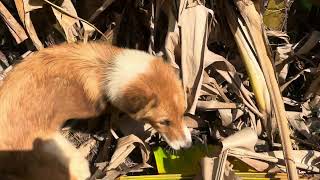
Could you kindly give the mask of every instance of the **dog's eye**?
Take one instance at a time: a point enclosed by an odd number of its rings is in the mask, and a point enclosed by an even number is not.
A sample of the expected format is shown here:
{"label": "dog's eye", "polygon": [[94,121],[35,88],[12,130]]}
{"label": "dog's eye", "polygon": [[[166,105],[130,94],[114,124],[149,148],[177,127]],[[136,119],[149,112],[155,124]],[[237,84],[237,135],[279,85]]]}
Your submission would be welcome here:
{"label": "dog's eye", "polygon": [[171,122],[167,119],[160,121],[160,124],[166,126],[170,126]]}

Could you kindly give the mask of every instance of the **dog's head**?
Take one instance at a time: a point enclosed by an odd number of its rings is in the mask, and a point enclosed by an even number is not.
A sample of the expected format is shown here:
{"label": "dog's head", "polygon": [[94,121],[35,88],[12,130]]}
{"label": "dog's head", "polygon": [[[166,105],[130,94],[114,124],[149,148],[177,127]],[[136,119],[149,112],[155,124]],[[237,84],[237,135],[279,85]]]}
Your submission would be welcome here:
{"label": "dog's head", "polygon": [[187,148],[192,144],[190,132],[184,122],[185,102],[182,84],[174,68],[165,62],[160,58],[155,57],[139,51],[125,50],[122,55],[120,55],[116,58],[114,63],[109,70],[113,72],[108,77],[108,91],[107,93],[113,104],[121,110],[129,114],[133,119],[151,124],[164,138],[169,145],[174,149]]}

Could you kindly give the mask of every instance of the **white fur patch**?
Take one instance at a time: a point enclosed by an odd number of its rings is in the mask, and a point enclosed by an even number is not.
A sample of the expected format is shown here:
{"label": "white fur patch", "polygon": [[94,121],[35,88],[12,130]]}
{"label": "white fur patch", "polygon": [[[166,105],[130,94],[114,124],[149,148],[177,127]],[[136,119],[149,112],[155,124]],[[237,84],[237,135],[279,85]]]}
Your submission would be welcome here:
{"label": "white fur patch", "polygon": [[136,78],[139,74],[143,74],[149,68],[151,63],[151,62],[156,59],[151,55],[141,51],[136,50],[126,49],[127,50],[123,50],[120,54],[116,56],[114,60],[114,64],[111,68],[107,70],[107,77],[108,83],[106,89],[107,87],[107,94],[110,100],[113,101],[117,99],[117,97],[121,96],[121,90],[129,83]]}
{"label": "white fur patch", "polygon": [[65,164],[69,171],[71,176],[76,179],[79,180],[84,180],[89,177],[90,177],[90,174],[89,165],[87,161],[77,150],[74,146],[70,143],[61,135],[57,133],[53,138],[54,142],[55,143],[48,143],[43,147],[46,152],[56,156],[61,163]]}
{"label": "white fur patch", "polygon": [[186,147],[190,147],[192,144],[192,140],[190,131],[186,125],[184,125],[183,132],[184,130],[184,134],[186,138],[185,148]]}

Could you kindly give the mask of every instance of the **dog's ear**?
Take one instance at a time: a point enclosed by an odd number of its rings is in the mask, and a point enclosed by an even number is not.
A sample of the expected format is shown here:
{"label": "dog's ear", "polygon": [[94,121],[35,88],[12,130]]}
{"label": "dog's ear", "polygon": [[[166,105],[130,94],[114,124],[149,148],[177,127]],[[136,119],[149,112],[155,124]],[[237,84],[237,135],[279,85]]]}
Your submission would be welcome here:
{"label": "dog's ear", "polygon": [[148,106],[150,108],[154,107],[157,105],[158,101],[157,96],[154,94],[148,93],[148,91],[147,90],[139,89],[136,89],[132,90],[125,92],[122,98],[120,105],[121,110],[130,114],[135,114],[144,109]]}
{"label": "dog's ear", "polygon": [[149,98],[143,95],[134,95],[136,96],[132,96],[128,97],[127,102],[124,107],[125,107],[126,111],[131,114],[137,113],[138,112],[146,106],[150,100]]}

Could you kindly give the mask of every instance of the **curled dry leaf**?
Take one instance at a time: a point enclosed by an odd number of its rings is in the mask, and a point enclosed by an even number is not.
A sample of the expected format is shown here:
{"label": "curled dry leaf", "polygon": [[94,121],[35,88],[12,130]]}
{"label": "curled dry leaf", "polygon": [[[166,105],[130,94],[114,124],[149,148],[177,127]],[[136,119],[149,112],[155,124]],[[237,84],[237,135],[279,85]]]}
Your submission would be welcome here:
{"label": "curled dry leaf", "polygon": [[302,113],[300,112],[287,111],[287,115],[289,122],[293,128],[299,132],[307,138],[310,138],[311,136],[309,129],[306,124],[303,120],[301,116],[302,116]]}
{"label": "curled dry leaf", "polygon": [[[222,140],[223,149],[221,150],[223,151],[227,149],[239,147],[244,148],[249,150],[254,151],[254,147],[258,140],[257,134],[256,133],[252,128],[248,127],[244,128],[239,131]],[[247,138],[242,138],[242,137],[246,137]]]}
{"label": "curled dry leaf", "polygon": [[[142,163],[135,166],[139,166],[139,168],[147,168],[151,166],[147,164],[149,157],[150,152],[143,141],[136,136],[131,134],[131,135],[123,137],[119,139],[118,140],[117,147],[114,153],[113,154],[108,166],[106,167],[107,174],[106,178],[108,179],[108,175],[110,177],[114,177],[114,171],[119,165],[125,161],[125,160],[136,147],[140,148],[141,153],[142,157]],[[136,167],[130,167],[133,169]],[[120,175],[120,174],[121,173],[117,174]]]}
{"label": "curled dry leaf", "polygon": [[283,85],[286,79],[288,74],[289,64],[284,62],[286,62],[286,61],[292,53],[292,44],[287,44],[283,46],[278,46],[276,49],[275,63],[276,65],[276,71],[279,75],[279,83]]}

